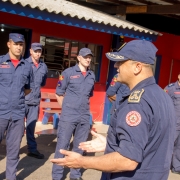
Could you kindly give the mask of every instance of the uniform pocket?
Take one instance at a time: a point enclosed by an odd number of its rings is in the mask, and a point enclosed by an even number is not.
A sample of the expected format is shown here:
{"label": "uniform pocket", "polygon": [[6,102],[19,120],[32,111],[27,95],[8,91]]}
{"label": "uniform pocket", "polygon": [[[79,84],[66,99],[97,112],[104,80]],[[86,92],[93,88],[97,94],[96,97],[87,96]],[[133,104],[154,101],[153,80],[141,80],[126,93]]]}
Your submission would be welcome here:
{"label": "uniform pocket", "polygon": [[28,84],[29,71],[25,70],[24,71],[22,75],[22,83],[23,85]]}
{"label": "uniform pocket", "polygon": [[6,104],[8,103],[8,99],[1,97],[0,100],[0,104],[3,104],[1,105]]}
{"label": "uniform pocket", "polygon": [[10,68],[4,68],[6,69],[0,68],[0,84],[3,86],[10,86],[12,77],[12,73]]}
{"label": "uniform pocket", "polygon": [[179,106],[180,104],[180,93],[178,92],[176,93],[175,91],[174,98],[174,104],[175,106]]}
{"label": "uniform pocket", "polygon": [[38,83],[41,84],[45,76],[46,72],[45,71],[40,69],[38,74],[35,76],[37,77],[35,77]]}
{"label": "uniform pocket", "polygon": [[69,83],[69,88],[73,91],[79,91],[80,93],[80,89],[81,81],[80,79],[71,79]]}
{"label": "uniform pocket", "polygon": [[94,85],[94,80],[93,79],[89,79],[87,82],[87,87],[86,87],[88,94],[89,95],[92,90],[92,89]]}

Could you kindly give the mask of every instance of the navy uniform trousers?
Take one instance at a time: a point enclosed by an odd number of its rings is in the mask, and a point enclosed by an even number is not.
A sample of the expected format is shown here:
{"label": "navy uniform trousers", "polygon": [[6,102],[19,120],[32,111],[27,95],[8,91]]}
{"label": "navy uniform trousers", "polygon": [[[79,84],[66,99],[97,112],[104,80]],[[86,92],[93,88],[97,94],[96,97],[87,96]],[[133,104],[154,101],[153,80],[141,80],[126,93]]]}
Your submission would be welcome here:
{"label": "navy uniform trousers", "polygon": [[39,112],[39,105],[31,105],[33,106],[25,104],[26,114],[27,123],[26,126],[26,134],[28,149],[29,152],[32,152],[37,150],[37,144],[34,136],[36,124],[38,118]]}
{"label": "navy uniform trousers", "polygon": [[22,138],[22,137],[24,133],[24,119],[13,121],[10,118],[9,120],[0,118],[0,143],[6,133],[6,150],[7,154],[6,171],[6,179],[11,180],[15,180],[16,178],[16,168],[18,164],[19,160],[19,151]]}
{"label": "navy uniform trousers", "polygon": [[180,130],[176,130],[176,139],[174,145],[174,149],[172,159],[171,170],[176,172],[180,172]]}
{"label": "navy uniform trousers", "polygon": [[[55,153],[55,158],[62,158],[65,156],[60,153],[59,152],[60,149],[63,149],[68,150],[70,141],[73,133],[75,129],[75,131],[73,139],[73,147],[72,151],[74,151],[80,154],[83,154],[84,151],[78,148],[79,144],[80,143],[86,141],[88,137],[90,129],[90,126],[89,121],[86,123],[81,124],[80,122],[76,122],[72,123],[73,122],[69,122],[61,121],[60,119],[58,127],[57,138],[58,138]],[[66,178],[63,178],[63,171],[64,167],[63,166],[59,166],[55,164],[53,164],[53,180],[62,180]],[[77,178],[81,177],[80,169],[71,169],[70,172],[70,178]]]}

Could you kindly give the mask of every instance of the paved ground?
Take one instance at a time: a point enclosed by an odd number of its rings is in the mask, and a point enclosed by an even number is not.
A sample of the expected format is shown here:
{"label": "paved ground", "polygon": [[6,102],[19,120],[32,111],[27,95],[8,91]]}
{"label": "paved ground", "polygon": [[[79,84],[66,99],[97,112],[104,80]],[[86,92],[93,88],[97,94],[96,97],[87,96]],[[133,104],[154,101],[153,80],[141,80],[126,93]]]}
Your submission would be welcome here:
{"label": "paved ground", "polygon": [[[24,136],[21,144],[20,155],[20,160],[17,173],[18,180],[51,180],[51,173],[52,165],[49,159],[53,158],[56,144],[56,137],[55,133],[57,133],[53,130],[52,129],[52,125],[44,125],[42,126],[39,122],[37,125],[36,132],[40,135],[36,135],[36,139],[38,144],[38,148],[40,152],[41,152],[45,155],[45,159],[41,160],[40,160],[26,156],[27,149],[26,142],[26,136]],[[6,177],[5,176],[5,160],[6,162],[5,153],[5,142],[4,140],[0,146],[0,180],[1,180]],[[84,180],[99,180],[101,175],[101,172],[93,170],[82,170],[83,175],[82,176]],[[96,128],[97,132],[101,133],[105,136],[107,131],[108,126],[99,124],[97,124],[93,126]],[[180,179],[180,175],[170,173],[169,179],[167,180],[178,180]],[[69,168],[66,168],[65,171],[64,175],[63,180],[69,180]],[[101,153],[96,153],[95,155],[97,156],[101,155]],[[89,154],[90,155],[90,156],[94,155],[93,153]],[[48,135],[46,134],[49,133]]]}

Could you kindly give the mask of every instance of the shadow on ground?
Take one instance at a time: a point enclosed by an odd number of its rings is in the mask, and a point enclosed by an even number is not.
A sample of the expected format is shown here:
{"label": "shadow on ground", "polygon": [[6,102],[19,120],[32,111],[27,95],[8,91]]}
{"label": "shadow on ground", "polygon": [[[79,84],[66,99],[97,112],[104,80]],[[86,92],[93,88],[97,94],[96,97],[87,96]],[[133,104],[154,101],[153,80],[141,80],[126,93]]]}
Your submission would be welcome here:
{"label": "shadow on ground", "polygon": [[[20,155],[20,159],[17,170],[17,176],[18,180],[30,179],[27,177],[31,176],[32,178],[32,174],[39,169],[40,173],[43,173],[46,178],[44,179],[51,179],[51,174],[49,174],[51,170],[52,166],[52,165],[49,161],[49,159],[53,158],[56,145],[56,135],[41,135],[36,138],[37,145],[38,143],[38,148],[39,152],[45,155],[45,159],[38,159],[30,157],[26,155],[27,151],[26,138],[26,136],[24,136],[21,144]],[[4,163],[0,165],[3,166],[3,169],[5,169],[5,164],[6,148],[5,141],[3,141],[1,145],[0,143],[0,162],[4,161],[2,162]],[[69,168],[65,168],[64,171],[63,179],[66,179],[68,174],[70,170]],[[0,180],[1,180],[5,178],[5,172],[0,171]],[[36,176],[34,179],[40,180],[39,178],[42,177],[44,175],[40,174],[38,179],[37,175]],[[89,153],[86,155],[90,156],[94,156],[94,153]],[[89,134],[88,140],[91,140],[92,138],[91,134]],[[85,171],[84,168],[83,170],[82,168],[82,175]],[[72,142],[70,145],[70,149],[72,149]],[[43,171],[40,170],[43,165]],[[47,174],[48,171],[48,178],[45,174]],[[47,172],[42,172],[45,171]]]}

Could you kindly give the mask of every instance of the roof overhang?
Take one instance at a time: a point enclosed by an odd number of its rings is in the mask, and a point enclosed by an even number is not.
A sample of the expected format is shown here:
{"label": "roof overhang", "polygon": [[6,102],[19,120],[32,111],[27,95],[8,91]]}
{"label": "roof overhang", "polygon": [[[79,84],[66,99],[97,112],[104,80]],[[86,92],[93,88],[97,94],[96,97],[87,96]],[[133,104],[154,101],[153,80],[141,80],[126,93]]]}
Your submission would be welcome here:
{"label": "roof overhang", "polygon": [[155,41],[157,36],[162,34],[129,22],[106,14],[86,7],[66,1],[62,0],[53,0],[49,1],[43,0],[2,0],[0,3],[0,11],[19,15],[46,21],[73,26],[106,33],[125,36],[133,38],[144,39],[151,41]]}

